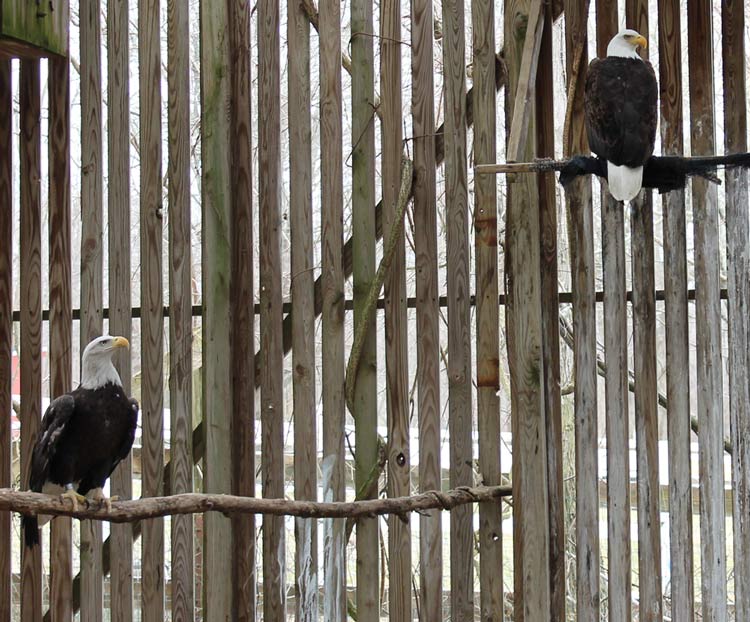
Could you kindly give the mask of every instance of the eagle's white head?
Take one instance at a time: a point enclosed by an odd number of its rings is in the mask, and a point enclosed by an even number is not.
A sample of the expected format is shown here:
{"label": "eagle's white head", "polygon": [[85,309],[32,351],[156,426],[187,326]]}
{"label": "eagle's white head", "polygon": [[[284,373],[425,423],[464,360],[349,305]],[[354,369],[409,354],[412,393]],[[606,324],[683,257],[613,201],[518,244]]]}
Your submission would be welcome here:
{"label": "eagle's white head", "polygon": [[85,348],[82,357],[82,371],[80,387],[88,389],[97,389],[109,383],[121,386],[121,379],[112,362],[112,354],[120,348],[129,348],[129,342],[125,337],[117,336],[103,335],[92,340]]}
{"label": "eagle's white head", "polygon": [[639,48],[647,49],[647,40],[639,33],[632,29],[626,29],[619,32],[616,36],[612,38],[608,45],[607,52],[607,57],[618,57],[640,59],[638,52]]}

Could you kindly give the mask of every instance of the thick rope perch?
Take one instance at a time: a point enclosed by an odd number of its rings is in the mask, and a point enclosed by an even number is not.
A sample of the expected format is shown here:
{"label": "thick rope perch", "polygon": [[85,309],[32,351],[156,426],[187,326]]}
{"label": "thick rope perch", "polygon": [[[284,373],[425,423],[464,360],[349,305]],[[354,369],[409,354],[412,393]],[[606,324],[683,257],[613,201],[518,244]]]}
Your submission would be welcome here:
{"label": "thick rope perch", "polygon": [[435,509],[449,510],[460,505],[494,500],[511,495],[511,486],[479,487],[474,488],[460,487],[447,492],[431,491],[408,497],[382,498],[350,502],[317,502],[296,500],[243,497],[230,495],[189,493],[162,497],[151,497],[128,501],[114,501],[109,512],[106,508],[81,507],[75,512],[68,501],[62,501],[59,497],[10,489],[0,489],[0,511],[11,511],[28,515],[40,514],[99,520],[114,523],[124,523],[171,515],[217,512],[228,514],[261,514],[310,518],[348,518],[371,517],[387,514],[400,514]]}

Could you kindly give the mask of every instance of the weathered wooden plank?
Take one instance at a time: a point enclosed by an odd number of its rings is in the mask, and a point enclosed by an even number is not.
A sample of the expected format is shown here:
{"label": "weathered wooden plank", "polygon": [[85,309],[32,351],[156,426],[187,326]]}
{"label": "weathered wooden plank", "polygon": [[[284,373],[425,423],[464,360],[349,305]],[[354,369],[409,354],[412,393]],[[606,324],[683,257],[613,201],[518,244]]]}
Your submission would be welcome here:
{"label": "weathered wooden plank", "polygon": [[[479,176],[474,181],[475,194],[474,205],[476,332],[476,357],[479,469],[483,483],[494,486],[501,483],[500,453],[499,348],[498,263],[497,179],[493,176]],[[495,20],[493,0],[472,0],[473,81],[475,92],[473,159],[475,164],[496,162],[495,51]],[[479,537],[480,619],[484,621],[503,619],[502,522],[502,508],[499,502],[482,504],[479,508]],[[508,146],[523,149],[518,141],[526,141],[529,120],[519,121],[519,110],[514,108],[514,124]],[[528,96],[528,89],[536,80],[536,63],[532,63],[534,75],[526,77],[526,86],[516,81],[516,107],[521,96]],[[529,33],[534,32],[539,21],[540,3],[536,0],[532,3],[537,13],[535,24],[529,23]]]}
{"label": "weathered wooden plank", "polygon": [[[163,319],[158,311],[163,305],[162,233],[163,213],[162,197],[161,102],[160,0],[140,0],[138,7],[138,30],[140,102],[140,226],[141,298],[143,310],[141,317],[141,418],[143,432],[142,469],[142,493],[143,497],[160,495],[163,489],[164,455],[163,428]],[[145,622],[164,621],[164,522],[162,518],[143,522],[142,549],[142,615]]]}
{"label": "weathered wooden plank", "polygon": [[[6,209],[0,210],[0,487],[11,487],[11,422],[12,364],[12,288],[13,267],[12,246],[13,221],[12,206],[12,99],[11,64],[9,59],[0,59],[0,164],[0,204],[6,205]],[[10,622],[12,597],[11,590],[12,555],[11,538],[11,513],[0,513],[0,621]]]}
{"label": "weathered wooden plank", "polygon": [[[750,499],[750,353],[750,328],[747,323],[750,309],[750,235],[747,215],[748,203],[747,174],[745,168],[726,171],[726,208],[729,338],[729,373],[731,437],[733,446],[732,462],[733,514],[733,540],[735,587],[735,615],[737,620],[750,619]],[[744,3],[730,0],[722,3],[722,32],[725,153],[747,152],[746,70],[744,37],[745,27]]]}
{"label": "weathered wooden plank", "polygon": [[[419,434],[419,489],[423,491],[441,489],[440,450],[441,444],[440,363],[439,308],[438,304],[436,168],[435,142],[431,135],[435,122],[433,50],[433,0],[414,0],[411,4],[412,80],[411,101],[415,181],[413,193],[414,197],[415,241],[417,272],[417,363]],[[440,512],[430,512],[420,515],[420,617],[422,621],[442,619],[443,573],[442,529]]]}
{"label": "weathered wooden plank", "polygon": [[[721,343],[721,314],[719,292],[720,282],[718,212],[718,192],[716,186],[702,179],[693,179],[693,193],[696,301],[697,349],[697,408],[700,431],[699,454],[701,501],[701,578],[703,619],[725,620],[727,614],[726,592],[725,523],[723,503],[723,425]],[[691,133],[691,153],[696,156],[715,153],[713,57],[712,24],[713,4],[707,0],[690,0],[687,5]]]}
{"label": "weathered wooden plank", "polygon": [[[219,2],[201,2],[200,54],[202,67],[201,78],[202,141],[201,146],[202,172],[202,221],[203,235],[201,248],[203,301],[202,339],[203,403],[202,409],[205,427],[204,491],[226,494],[231,491],[232,479],[231,451],[232,443],[231,414],[233,405],[231,357],[231,242],[232,238],[231,187],[231,135],[229,109],[231,98],[230,61],[227,4]],[[204,620],[231,620],[233,603],[231,519],[214,514],[204,516],[203,561],[203,588]]]}
{"label": "weathered wooden plank", "polygon": [[[344,297],[343,236],[343,189],[341,49],[341,8],[338,0],[320,0],[320,107],[322,263],[321,277],[322,327],[322,363],[323,445],[322,477],[323,501],[344,500],[345,492],[344,425],[345,421],[344,379]],[[346,620],[345,520],[327,519],[323,521],[324,537],[324,583],[326,587],[323,610],[323,619],[338,622]]]}
{"label": "weathered wooden plank", "polygon": [[[28,489],[32,451],[41,419],[41,350],[42,342],[41,293],[41,262],[40,125],[40,64],[38,60],[22,60],[20,64],[20,135],[19,139],[20,185],[20,281],[23,285],[20,294],[20,307],[21,317],[20,336],[21,412],[21,480],[23,489]],[[23,620],[39,620],[42,614],[42,583],[41,544],[30,548],[22,545],[21,564],[21,616]]]}
{"label": "weathered wooden plank", "polygon": [[[562,412],[560,386],[560,352],[558,282],[557,239],[558,232],[556,191],[554,174],[537,175],[540,227],[541,297],[545,419],[547,431],[547,464],[549,528],[550,606],[551,621],[564,622],[566,609],[565,551],[565,507],[563,482]],[[552,7],[546,4],[544,28],[540,47],[536,78],[536,157],[554,157],[555,144],[553,62]]]}
{"label": "weathered wooden plank", "polygon": [[[69,90],[69,60],[55,57],[49,61],[49,292],[50,317],[49,322],[50,397],[53,398],[72,390],[71,222],[70,203],[70,113]],[[72,558],[71,519],[59,516],[51,522],[50,567],[50,609],[53,621],[69,621],[73,618],[70,596],[72,588]]]}
{"label": "weathered wooden plank", "polygon": [[[465,36],[464,3],[458,0],[443,0],[443,62],[445,97],[445,112],[444,135],[447,239],[448,349],[450,461],[451,461],[450,488],[469,485],[473,482],[472,455],[472,392],[469,265],[470,257],[468,233],[468,196],[466,127],[467,109],[465,97]],[[471,508],[462,507],[451,510],[450,535],[450,616],[456,620],[474,620],[473,520]]]}
{"label": "weathered wooden plank", "polygon": [[[292,325],[295,499],[317,499],[316,391],[313,227],[311,130],[310,23],[300,2],[290,1],[288,5],[289,117],[291,259],[291,296],[293,308]],[[309,519],[295,519],[295,578],[296,620],[307,621],[318,620],[318,559],[317,522]]]}
{"label": "weathered wooden plank", "polygon": [[[232,435],[232,489],[236,494],[255,496],[255,386],[246,380],[254,374],[254,327],[255,317],[247,302],[254,299],[253,262],[253,244],[251,118],[250,6],[248,0],[237,0],[229,3],[230,43],[232,64],[231,104],[232,170],[231,184],[233,233],[231,288],[232,330],[232,400],[233,404]],[[254,622],[256,610],[255,517],[251,515],[239,516],[232,519],[233,557],[233,620]]]}
{"label": "weathered wooden plank", "polygon": [[[576,459],[577,614],[581,619],[598,619],[600,606],[598,514],[597,491],[598,466],[596,340],[596,327],[594,285],[593,217],[590,179],[575,181],[566,195],[569,229],[573,291],[573,312],[575,341],[574,356]],[[585,41],[587,20],[586,3],[564,2],[566,18],[566,65],[570,81],[577,60],[575,56],[580,51],[579,72],[572,96],[574,101],[569,132],[569,144],[563,147],[571,153],[587,153],[588,149],[584,123],[583,94],[587,57]]]}
{"label": "weathered wooden plank", "polygon": [[[351,7],[352,101],[352,209],[354,314],[355,331],[359,329],[363,307],[375,273],[375,249],[376,243],[375,220],[372,206],[375,202],[375,172],[374,97],[373,0],[353,0]],[[368,321],[367,333],[356,378],[354,406],[356,456],[355,461],[355,488],[361,490],[378,459],[377,418],[377,353],[375,319],[374,313]],[[357,556],[356,574],[357,580],[356,602],[358,621],[373,622],[379,619],[379,561],[380,555],[377,519],[364,519],[357,522],[356,540]]]}
{"label": "weathered wooden plank", "polygon": [[[103,300],[103,200],[102,196],[103,170],[102,124],[101,101],[102,92],[101,71],[101,0],[83,0],[80,5],[81,103],[81,217],[82,227],[81,250],[81,317],[80,330],[81,352],[91,339],[102,334],[103,320],[102,314]],[[83,521],[81,525],[81,571],[82,587],[81,616],[82,622],[101,622],[103,605],[103,581],[101,563],[102,531],[99,522]]]}
{"label": "weathered wooden plank", "polygon": [[[168,195],[169,207],[168,232],[169,254],[169,367],[170,425],[170,478],[172,494],[193,492],[192,438],[192,332],[190,152],[189,31],[189,6],[185,3],[172,1],[167,4],[168,24],[167,69],[168,91]],[[193,516],[172,516],[171,523],[171,607],[172,619],[190,622],[194,619],[194,575]]]}
{"label": "weathered wooden plank", "polygon": [[[109,334],[124,336],[130,340],[132,332],[131,324],[132,288],[131,278],[130,159],[129,55],[129,35],[128,0],[108,2],[107,13],[108,178],[108,211]],[[133,604],[132,563],[133,551],[131,531],[128,525],[111,525],[112,551],[110,573],[110,614],[113,622],[130,622],[133,618]],[[132,497],[132,459],[130,455],[118,465],[110,480],[111,494],[127,500]],[[131,352],[120,351],[115,361],[126,393],[131,395]]]}
{"label": "weathered wooden plank", "polygon": [[[669,192],[663,199],[663,214],[665,313],[668,414],[667,418],[668,434],[670,497],[670,523],[671,599],[673,619],[692,620],[694,615],[692,500],[690,464],[690,402],[687,279],[685,191]],[[679,0],[660,0],[658,6],[659,42],[660,124],[663,153],[681,155],[683,151],[682,72],[680,5]]]}
{"label": "weathered wooden plank", "polygon": [[[386,394],[388,425],[387,493],[389,497],[410,495],[409,411],[408,384],[408,334],[406,298],[405,251],[402,231],[384,284],[386,357]],[[384,240],[389,238],[393,227],[400,224],[395,220],[401,176],[402,133],[401,68],[401,0],[383,0],[380,5],[380,42],[381,156]],[[392,515],[388,519],[388,548],[389,616],[396,620],[412,620],[411,541],[410,525],[400,517]],[[433,394],[440,384],[420,386],[420,397],[427,397],[424,393]],[[421,269],[431,268],[420,262],[420,248],[417,252],[417,284],[421,281]],[[426,207],[422,201],[421,208],[435,214],[435,204]],[[435,345],[428,342],[420,344],[434,349]],[[415,205],[415,219],[420,208]],[[434,381],[439,382],[436,373]]]}
{"label": "weathered wooden plank", "polygon": [[4,0],[0,5],[0,45],[12,56],[16,55],[26,58],[39,58],[50,53],[67,57],[69,52],[69,42],[68,31],[69,17],[68,0],[57,0],[45,3],[33,3],[22,0]]}
{"label": "weathered wooden plank", "polygon": [[[260,334],[263,365],[261,372],[262,473],[264,497],[279,498],[284,497],[283,428],[284,401],[283,389],[282,298],[280,236],[280,191],[281,181],[280,158],[280,69],[279,0],[261,0],[258,4],[259,89],[259,116],[263,121],[259,128],[259,166],[262,173],[259,177],[260,240]],[[285,533],[283,517],[263,516],[263,618],[270,621],[285,621]]]}
{"label": "weathered wooden plank", "polygon": [[[519,553],[514,559],[516,582],[515,619],[530,621],[550,619],[549,538],[545,409],[543,374],[541,298],[541,246],[537,180],[528,175],[508,185],[505,250],[506,313],[508,352],[510,363],[513,440],[513,454],[518,457],[513,464],[514,514],[514,550]],[[508,72],[508,92],[513,93],[522,86],[522,67],[525,32],[519,25],[518,15],[528,15],[535,3],[528,0],[506,2],[504,23]],[[525,160],[533,154],[535,142],[535,126],[530,124],[527,140],[520,153]],[[510,119],[515,110],[506,109],[506,119]]]}

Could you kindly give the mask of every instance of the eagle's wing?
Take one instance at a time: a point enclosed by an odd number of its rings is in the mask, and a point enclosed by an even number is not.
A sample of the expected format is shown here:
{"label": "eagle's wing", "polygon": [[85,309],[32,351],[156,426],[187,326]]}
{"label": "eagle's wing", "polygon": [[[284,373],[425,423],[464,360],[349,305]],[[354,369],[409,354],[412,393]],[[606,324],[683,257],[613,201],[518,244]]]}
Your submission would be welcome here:
{"label": "eagle's wing", "polygon": [[51,402],[43,417],[41,427],[32,454],[32,460],[29,486],[31,490],[40,492],[49,475],[49,467],[56,453],[63,433],[74,412],[75,406],[75,400],[72,395],[67,394],[57,398]]}
{"label": "eagle's wing", "polygon": [[139,410],[139,404],[135,398],[129,398],[130,412],[130,424],[127,435],[123,439],[123,441],[114,457],[108,476],[109,477],[119,463],[121,461],[127,457],[132,447],[134,441],[137,425],[137,418]]}
{"label": "eagle's wing", "polygon": [[608,89],[612,86],[606,84],[606,78],[603,74],[602,59],[593,59],[588,67],[584,92],[584,102],[585,120],[590,149],[596,154],[607,159],[616,160],[621,148],[622,130],[618,123],[621,111],[622,100],[618,97],[611,97]]}

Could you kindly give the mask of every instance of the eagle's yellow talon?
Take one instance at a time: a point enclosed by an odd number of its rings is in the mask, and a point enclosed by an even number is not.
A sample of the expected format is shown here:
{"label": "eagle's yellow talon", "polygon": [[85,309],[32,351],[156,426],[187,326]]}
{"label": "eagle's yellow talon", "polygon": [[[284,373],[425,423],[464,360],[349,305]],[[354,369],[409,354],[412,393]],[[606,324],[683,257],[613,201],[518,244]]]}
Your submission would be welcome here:
{"label": "eagle's yellow talon", "polygon": [[79,503],[83,503],[86,502],[86,498],[75,491],[71,488],[66,490],[65,492],[60,495],[60,499],[64,504],[65,499],[69,499],[72,504],[73,511],[79,511]]}

